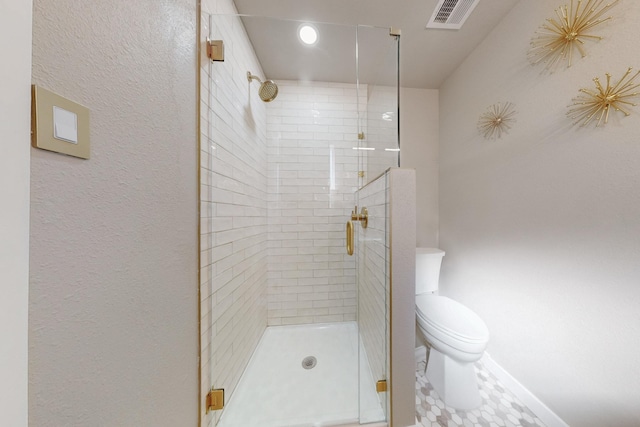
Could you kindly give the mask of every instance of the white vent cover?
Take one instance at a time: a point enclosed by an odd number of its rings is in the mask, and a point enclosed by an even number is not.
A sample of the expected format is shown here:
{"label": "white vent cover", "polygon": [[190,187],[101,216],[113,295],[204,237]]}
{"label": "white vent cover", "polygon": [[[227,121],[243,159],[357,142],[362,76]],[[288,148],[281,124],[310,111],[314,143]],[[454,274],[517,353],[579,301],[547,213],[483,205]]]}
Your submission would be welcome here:
{"label": "white vent cover", "polygon": [[425,28],[454,29],[460,29],[466,20],[472,12],[480,0],[439,0],[439,1],[429,21]]}

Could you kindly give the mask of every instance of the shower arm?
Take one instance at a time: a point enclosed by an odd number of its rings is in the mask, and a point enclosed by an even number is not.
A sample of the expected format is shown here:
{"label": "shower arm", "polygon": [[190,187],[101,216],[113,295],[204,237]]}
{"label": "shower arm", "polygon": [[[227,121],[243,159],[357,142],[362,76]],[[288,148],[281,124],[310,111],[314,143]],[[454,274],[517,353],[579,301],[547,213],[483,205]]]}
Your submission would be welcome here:
{"label": "shower arm", "polygon": [[249,71],[247,71],[247,79],[249,82],[250,83],[254,80],[256,80],[260,83],[262,83],[262,80],[258,77],[254,75]]}

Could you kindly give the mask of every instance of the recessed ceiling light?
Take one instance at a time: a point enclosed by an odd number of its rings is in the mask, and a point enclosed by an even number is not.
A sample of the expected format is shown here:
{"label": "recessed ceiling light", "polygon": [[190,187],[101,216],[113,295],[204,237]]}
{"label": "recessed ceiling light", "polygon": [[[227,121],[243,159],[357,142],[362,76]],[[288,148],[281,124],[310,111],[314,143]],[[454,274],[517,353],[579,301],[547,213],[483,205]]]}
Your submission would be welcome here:
{"label": "recessed ceiling light", "polygon": [[308,24],[304,24],[299,27],[298,34],[299,37],[302,42],[307,45],[312,45],[316,43],[318,39],[318,33],[315,27]]}

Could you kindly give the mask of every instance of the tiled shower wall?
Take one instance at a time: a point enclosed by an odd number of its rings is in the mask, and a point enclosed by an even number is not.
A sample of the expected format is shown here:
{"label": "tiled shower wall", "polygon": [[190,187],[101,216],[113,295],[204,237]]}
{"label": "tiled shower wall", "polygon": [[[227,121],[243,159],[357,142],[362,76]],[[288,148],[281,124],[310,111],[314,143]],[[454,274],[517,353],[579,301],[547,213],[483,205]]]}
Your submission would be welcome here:
{"label": "tiled shower wall", "polygon": [[[210,62],[206,57],[202,58],[201,79],[201,281],[201,346],[202,352],[201,395],[203,400],[211,386],[225,389],[226,399],[230,397],[245,367],[267,324],[267,167],[266,106],[257,95],[255,87],[250,87],[246,77],[247,70],[262,76],[262,70],[239,18],[214,14],[236,14],[235,6],[231,0],[203,1],[201,43],[209,33],[209,17],[213,12],[212,39],[223,39],[226,45],[224,62]],[[205,414],[202,405],[202,425],[214,425],[221,414],[219,410]]]}
{"label": "tiled shower wall", "polygon": [[269,226],[268,325],[317,323],[356,320],[355,260],[346,254],[345,241],[345,225],[355,204],[354,194],[358,185],[358,151],[352,148],[358,146],[358,101],[362,107],[366,105],[366,86],[361,86],[359,96],[355,84],[287,81],[276,81],[280,88],[279,97],[268,106],[267,111]]}

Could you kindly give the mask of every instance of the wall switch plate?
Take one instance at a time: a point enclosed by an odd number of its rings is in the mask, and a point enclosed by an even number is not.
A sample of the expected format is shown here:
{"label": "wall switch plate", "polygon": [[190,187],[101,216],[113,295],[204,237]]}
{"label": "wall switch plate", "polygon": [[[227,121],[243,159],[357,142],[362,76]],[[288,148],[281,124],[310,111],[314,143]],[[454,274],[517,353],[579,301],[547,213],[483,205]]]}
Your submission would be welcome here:
{"label": "wall switch plate", "polygon": [[54,133],[55,138],[71,143],[76,144],[78,143],[78,122],[77,114],[56,106],[54,106],[53,109]]}
{"label": "wall switch plate", "polygon": [[89,109],[43,88],[33,85],[32,90],[32,143],[34,147],[85,159],[90,159],[90,132]]}

